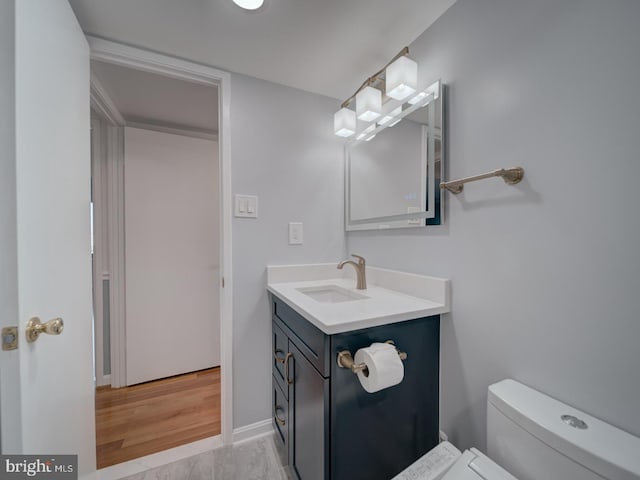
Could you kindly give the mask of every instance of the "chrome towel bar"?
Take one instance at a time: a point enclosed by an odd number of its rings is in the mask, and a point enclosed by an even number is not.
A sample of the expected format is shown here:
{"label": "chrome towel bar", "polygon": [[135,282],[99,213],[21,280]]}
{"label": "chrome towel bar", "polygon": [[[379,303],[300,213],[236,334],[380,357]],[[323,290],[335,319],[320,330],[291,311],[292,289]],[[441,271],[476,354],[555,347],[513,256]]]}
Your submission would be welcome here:
{"label": "chrome towel bar", "polygon": [[[367,370],[367,365],[364,363],[356,364],[350,351],[348,350],[343,350],[337,353],[337,363],[339,367],[350,369],[355,375],[359,372],[363,372]],[[407,360],[407,352],[401,352],[395,347],[401,360]],[[393,340],[389,340],[384,342],[395,346]]]}
{"label": "chrome towel bar", "polygon": [[507,185],[513,185],[519,183],[522,179],[524,175],[524,169],[521,167],[506,168],[499,169],[483,174],[468,177],[452,181],[440,183],[440,189],[446,189],[452,193],[455,194],[462,192],[464,184],[475,181],[493,177],[502,177]]}

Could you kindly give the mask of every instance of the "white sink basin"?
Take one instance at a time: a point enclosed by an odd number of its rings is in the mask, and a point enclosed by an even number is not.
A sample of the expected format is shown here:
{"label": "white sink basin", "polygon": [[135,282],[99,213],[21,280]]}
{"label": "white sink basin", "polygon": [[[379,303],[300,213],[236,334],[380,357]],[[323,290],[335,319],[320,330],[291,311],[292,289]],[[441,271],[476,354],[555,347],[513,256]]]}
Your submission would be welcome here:
{"label": "white sink basin", "polygon": [[298,291],[308,296],[314,300],[323,303],[337,303],[368,299],[369,297],[351,291],[335,285],[326,285],[324,286],[297,288]]}

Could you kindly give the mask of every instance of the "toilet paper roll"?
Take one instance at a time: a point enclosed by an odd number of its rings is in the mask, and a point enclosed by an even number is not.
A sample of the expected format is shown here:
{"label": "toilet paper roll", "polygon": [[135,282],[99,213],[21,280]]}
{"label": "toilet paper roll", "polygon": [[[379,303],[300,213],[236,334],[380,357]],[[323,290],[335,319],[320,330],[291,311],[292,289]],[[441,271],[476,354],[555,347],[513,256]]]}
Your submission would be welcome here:
{"label": "toilet paper roll", "polygon": [[373,343],[371,346],[357,350],[353,361],[358,364],[364,362],[367,366],[367,374],[358,371],[357,375],[360,382],[364,389],[369,393],[373,393],[398,384],[403,380],[404,374],[404,367],[396,349],[393,345],[385,343]]}

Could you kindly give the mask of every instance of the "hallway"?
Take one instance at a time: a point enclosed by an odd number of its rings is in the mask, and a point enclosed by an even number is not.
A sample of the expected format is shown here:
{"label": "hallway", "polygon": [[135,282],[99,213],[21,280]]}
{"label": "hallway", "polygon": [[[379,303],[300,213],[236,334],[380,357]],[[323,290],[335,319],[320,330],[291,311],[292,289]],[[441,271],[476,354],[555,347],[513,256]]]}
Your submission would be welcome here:
{"label": "hallway", "polygon": [[129,460],[219,434],[221,430],[220,391],[220,367],[209,369],[118,389],[107,387],[99,387],[96,391],[96,421],[97,467],[102,468]]}

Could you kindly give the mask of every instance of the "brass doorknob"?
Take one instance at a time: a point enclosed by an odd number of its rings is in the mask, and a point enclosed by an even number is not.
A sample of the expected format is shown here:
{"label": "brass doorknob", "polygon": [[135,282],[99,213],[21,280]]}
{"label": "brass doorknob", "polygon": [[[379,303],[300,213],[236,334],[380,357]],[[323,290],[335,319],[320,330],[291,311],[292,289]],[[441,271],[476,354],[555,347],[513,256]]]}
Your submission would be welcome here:
{"label": "brass doorknob", "polygon": [[33,317],[28,321],[26,328],[26,337],[28,342],[33,342],[37,340],[42,332],[51,335],[58,335],[63,332],[64,324],[62,318],[55,318],[43,324],[38,317]]}

